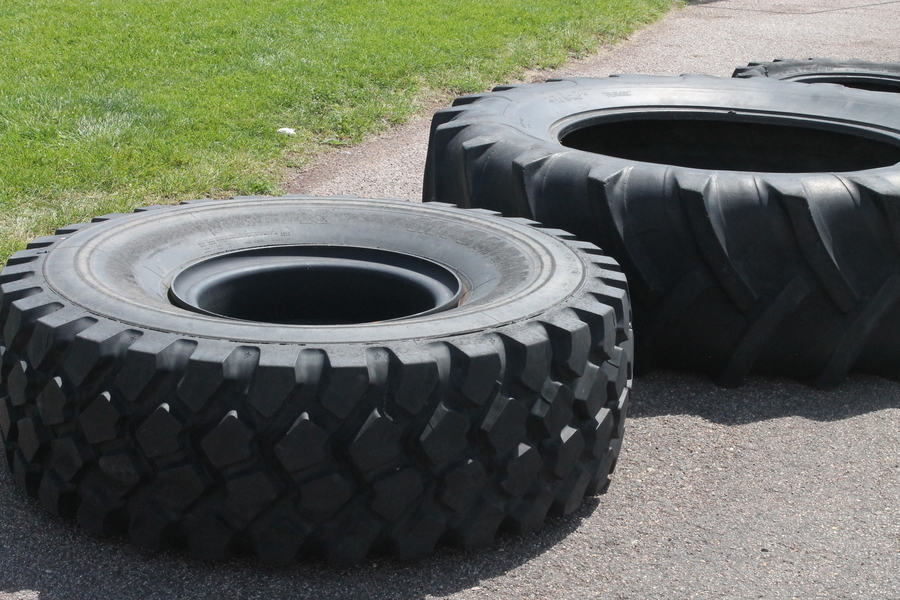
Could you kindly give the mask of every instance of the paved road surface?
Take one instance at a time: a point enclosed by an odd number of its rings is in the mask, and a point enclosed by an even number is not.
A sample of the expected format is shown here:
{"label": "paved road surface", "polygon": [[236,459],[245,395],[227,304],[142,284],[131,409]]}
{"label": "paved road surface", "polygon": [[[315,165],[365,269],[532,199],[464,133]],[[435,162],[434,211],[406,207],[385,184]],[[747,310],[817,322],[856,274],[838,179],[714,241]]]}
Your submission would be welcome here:
{"label": "paved road surface", "polygon": [[[122,540],[93,540],[71,524],[48,517],[34,500],[26,500],[5,472],[0,478],[0,600],[136,598],[395,598],[405,600],[432,598],[593,598],[634,600],[696,598],[900,598],[900,384],[877,378],[853,377],[836,390],[823,393],[784,379],[754,378],[739,390],[724,390],[697,376],[660,371],[637,381],[624,451],[609,494],[588,501],[573,517],[549,523],[538,535],[505,538],[488,550],[467,553],[444,548],[435,557],[410,564],[377,557],[353,569],[335,569],[313,561],[282,569],[265,569],[246,559],[208,565],[183,553],[151,554]],[[694,72],[725,76],[748,61],[819,56],[900,62],[900,1],[872,3],[861,0],[725,0],[690,5],[614,48],[560,70],[562,74],[603,76],[613,73],[676,74]],[[419,198],[428,124],[426,117],[346,152],[335,152],[290,183],[293,192]]]}

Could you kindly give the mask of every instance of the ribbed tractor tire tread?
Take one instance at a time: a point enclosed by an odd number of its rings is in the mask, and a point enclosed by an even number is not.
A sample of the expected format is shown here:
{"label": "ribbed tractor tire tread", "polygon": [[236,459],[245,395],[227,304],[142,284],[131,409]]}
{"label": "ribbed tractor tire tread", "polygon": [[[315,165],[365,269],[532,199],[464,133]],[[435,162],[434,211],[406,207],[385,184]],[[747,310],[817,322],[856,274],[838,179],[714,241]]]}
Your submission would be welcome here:
{"label": "ribbed tractor tire tread", "polygon": [[[13,255],[0,275],[3,332],[0,341],[0,430],[7,461],[18,485],[53,514],[72,519],[93,535],[124,535],[143,548],[185,547],[202,559],[217,560],[250,552],[265,564],[288,564],[307,554],[325,555],[331,564],[356,564],[376,548],[407,560],[429,555],[442,542],[468,549],[491,543],[499,531],[533,532],[548,515],[567,515],[579,507],[585,495],[605,491],[621,444],[631,378],[632,339],[627,288],[619,266],[597,248],[557,229],[542,229],[581,256],[587,270],[583,290],[552,311],[508,326],[417,344],[299,346],[240,342],[170,333],[124,324],[69,304],[53,294],[39,274],[46,255],[57,242],[122,215],[108,215],[88,224],[62,228],[40,241],[41,254],[28,249]],[[178,207],[162,206],[135,210],[165,212]],[[515,220],[520,225],[542,228],[533,221]],[[444,211],[460,210],[434,203]]]}
{"label": "ribbed tractor tire tread", "polygon": [[[540,221],[549,227],[559,227],[601,247],[620,264],[628,278],[634,304],[638,367],[642,373],[657,367],[682,368],[709,373],[723,385],[738,386],[751,372],[793,377],[821,387],[833,387],[852,370],[900,379],[900,306],[895,288],[900,269],[900,175],[895,167],[840,173],[777,173],[704,170],[622,159],[566,147],[553,137],[559,126],[587,112],[591,93],[603,98],[597,104],[614,105],[618,88],[608,93],[601,86],[638,90],[644,85],[667,86],[666,78],[623,76],[605,80],[577,79],[504,88],[435,115],[430,137],[423,201],[460,200],[461,205],[499,210],[506,216]],[[747,93],[801,93],[804,89],[773,81],[744,82],[720,80],[747,87]],[[542,129],[540,111],[558,110],[554,103],[583,101],[574,115],[547,117],[547,130]],[[752,236],[775,227],[779,248],[754,244]],[[709,77],[684,76],[671,86],[708,85]],[[876,96],[884,107],[900,103],[887,93]],[[847,96],[862,102],[864,92],[848,89]],[[823,92],[843,102],[843,89]],[[742,209],[750,217],[741,223]]]}

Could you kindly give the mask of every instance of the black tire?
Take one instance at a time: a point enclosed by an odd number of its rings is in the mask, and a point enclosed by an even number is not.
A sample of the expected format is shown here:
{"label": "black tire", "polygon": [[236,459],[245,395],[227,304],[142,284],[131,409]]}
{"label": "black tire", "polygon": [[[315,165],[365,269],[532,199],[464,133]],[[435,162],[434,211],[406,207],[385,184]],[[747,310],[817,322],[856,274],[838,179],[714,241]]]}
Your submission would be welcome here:
{"label": "black tire", "polygon": [[633,295],[637,366],[644,372],[657,365],[712,373],[722,384],[737,385],[751,372],[790,376],[825,387],[838,384],[851,369],[893,377],[900,375],[900,163],[900,98],[836,86],[806,86],[759,78],[743,80],[690,75],[678,77],[621,76],[602,79],[575,79],[497,88],[494,92],[464,97],[434,115],[424,182],[425,200],[448,200],[535,219],[600,245],[623,266]]}
{"label": "black tire", "polygon": [[811,58],[804,60],[794,60],[776,59],[771,62],[750,62],[748,66],[735,69],[732,76],[738,78],[766,77],[775,79],[805,83],[831,83],[853,88],[871,91],[900,93],[900,63],[884,63],[856,60],[835,60],[819,58]]}
{"label": "black tire", "polygon": [[251,551],[266,563],[289,563],[300,553],[325,554],[332,563],[353,563],[377,546],[405,559],[427,555],[441,539],[469,548],[490,542],[500,528],[523,532],[539,528],[546,514],[565,515],[580,507],[583,497],[604,490],[620,450],[630,395],[632,343],[626,281],[613,260],[567,233],[491,213],[395,201],[286,196],[197,202],[111,215],[61,229],[13,255],[0,275],[2,377],[0,383],[0,429],[14,480],[53,514],[73,517],[92,534],[125,533],[141,547],[184,546],[207,560]]}

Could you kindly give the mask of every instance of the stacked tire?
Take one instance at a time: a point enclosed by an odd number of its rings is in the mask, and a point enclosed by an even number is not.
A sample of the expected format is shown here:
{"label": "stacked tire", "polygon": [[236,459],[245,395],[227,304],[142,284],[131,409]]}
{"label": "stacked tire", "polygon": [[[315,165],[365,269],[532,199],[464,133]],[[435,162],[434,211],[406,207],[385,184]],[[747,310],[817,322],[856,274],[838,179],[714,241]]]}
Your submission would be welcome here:
{"label": "stacked tire", "polygon": [[776,59],[770,62],[751,62],[745,67],[738,67],[731,76],[738,78],[765,77],[786,81],[805,83],[830,83],[858,89],[881,92],[900,93],[900,63],[885,63],[857,60],[837,60],[818,58],[812,58],[804,60],[792,60]]}

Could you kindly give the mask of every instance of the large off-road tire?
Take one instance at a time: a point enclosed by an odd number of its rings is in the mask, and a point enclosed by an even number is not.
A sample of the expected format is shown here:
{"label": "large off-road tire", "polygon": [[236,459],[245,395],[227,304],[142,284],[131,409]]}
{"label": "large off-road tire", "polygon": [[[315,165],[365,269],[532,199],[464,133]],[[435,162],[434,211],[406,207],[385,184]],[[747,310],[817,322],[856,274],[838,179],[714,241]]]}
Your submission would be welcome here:
{"label": "large off-road tire", "polygon": [[738,78],[766,77],[775,79],[805,83],[829,83],[838,84],[853,88],[874,91],[900,93],[900,63],[884,63],[856,60],[837,60],[818,58],[812,58],[804,60],[794,60],[776,59],[771,62],[751,62],[745,67],[736,68],[732,76]]}
{"label": "large off-road tire", "polygon": [[94,534],[124,533],[140,546],[187,545],[194,554],[211,560],[250,550],[266,563],[287,563],[304,552],[323,553],[334,563],[358,562],[375,546],[405,558],[427,555],[441,539],[469,548],[490,542],[500,528],[521,532],[539,528],[546,514],[565,515],[579,507],[584,496],[604,490],[620,450],[631,385],[632,339],[626,282],[616,263],[592,245],[528,221],[443,205],[392,201],[288,196],[195,202],[111,215],[61,229],[13,255],[1,273],[0,424],[7,458],[16,482],[54,514],[73,517]]}
{"label": "large off-road tire", "polygon": [[808,86],[758,78],[744,80],[701,76],[662,77],[625,76],[600,79],[575,79],[497,88],[494,92],[463,97],[433,117],[424,186],[425,200],[448,200],[535,219],[600,245],[623,266],[631,288],[639,370],[660,366],[700,370],[716,375],[723,384],[738,384],[750,372],[792,376],[822,386],[838,384],[851,369],[894,377],[900,375],[900,120],[900,97],[834,86]]}

